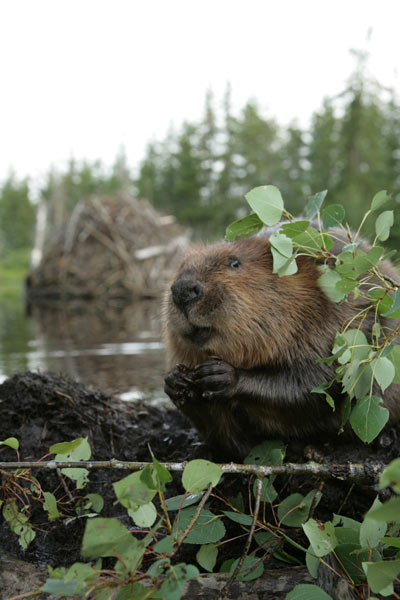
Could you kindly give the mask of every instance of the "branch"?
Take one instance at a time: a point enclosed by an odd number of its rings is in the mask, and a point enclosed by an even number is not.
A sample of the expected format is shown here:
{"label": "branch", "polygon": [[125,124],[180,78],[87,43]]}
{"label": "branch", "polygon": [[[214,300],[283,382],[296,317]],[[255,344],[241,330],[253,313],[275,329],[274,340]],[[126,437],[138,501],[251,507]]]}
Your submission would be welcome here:
{"label": "branch", "polygon": [[[344,464],[326,463],[320,464],[312,461],[307,463],[288,463],[281,465],[275,465],[267,466],[227,463],[219,465],[224,473],[251,474],[261,477],[284,474],[289,475],[315,475],[323,479],[335,478],[345,481],[354,481],[358,483],[376,481],[387,465],[380,461],[369,461],[365,464],[359,463],[350,463]],[[135,471],[153,464],[149,462],[140,462],[120,461],[116,459],[112,459],[105,461],[46,461],[0,462],[0,470],[29,469],[42,469],[83,468],[90,470],[97,469],[121,469]],[[187,461],[175,463],[161,463],[167,470],[180,472],[184,470]]]}

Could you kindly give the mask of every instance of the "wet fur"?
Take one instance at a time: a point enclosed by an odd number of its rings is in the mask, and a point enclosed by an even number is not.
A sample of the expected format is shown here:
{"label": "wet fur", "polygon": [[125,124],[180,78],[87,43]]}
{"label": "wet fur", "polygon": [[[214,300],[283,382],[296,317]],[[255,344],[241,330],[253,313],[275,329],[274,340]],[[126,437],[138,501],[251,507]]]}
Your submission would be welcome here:
{"label": "wet fur", "polygon": [[[322,440],[336,436],[340,425],[341,386],[336,382],[329,391],[338,405],[334,413],[323,398],[310,392],[313,387],[334,379],[334,367],[315,361],[330,355],[336,332],[366,304],[362,298],[339,305],[331,302],[317,285],[321,273],[315,261],[305,257],[297,258],[298,273],[287,277],[280,277],[272,273],[272,256],[268,239],[261,236],[230,243],[194,247],[185,256],[173,280],[196,280],[204,291],[202,298],[183,311],[174,304],[169,287],[164,301],[164,325],[169,372],[166,378],[166,391],[214,450],[216,456],[226,459],[240,459],[258,442],[267,438]],[[400,421],[399,385],[392,384],[385,392],[384,402],[390,412],[390,424]],[[380,270],[397,281],[400,277],[391,264],[386,261]],[[370,312],[361,327],[369,339],[374,316]],[[339,239],[332,252],[338,254],[345,241]],[[235,269],[230,266],[233,256],[240,260],[240,267]],[[381,319],[381,326],[394,326],[393,320]],[[380,389],[373,391],[381,397]]]}

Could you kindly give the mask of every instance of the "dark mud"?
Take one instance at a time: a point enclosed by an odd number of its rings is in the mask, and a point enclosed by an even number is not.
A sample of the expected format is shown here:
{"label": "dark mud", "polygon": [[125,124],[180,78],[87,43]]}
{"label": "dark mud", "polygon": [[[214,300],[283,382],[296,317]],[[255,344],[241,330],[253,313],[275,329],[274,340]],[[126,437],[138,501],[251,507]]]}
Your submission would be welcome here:
{"label": "dark mud", "polygon": [[[183,461],[200,445],[196,433],[186,425],[183,417],[176,411],[137,404],[124,403],[91,388],[57,375],[49,374],[24,373],[15,375],[0,385],[0,440],[15,436],[19,441],[21,460],[37,460],[47,454],[52,444],[87,436],[92,449],[92,460],[102,460],[114,457],[123,460],[151,461],[149,445],[159,460]],[[58,522],[48,523],[46,514],[38,502],[32,502],[31,522],[36,526],[36,537],[26,551],[20,548],[16,537],[0,517],[0,547],[16,556],[39,564],[64,565],[78,560],[85,519],[77,519],[67,526]],[[90,483],[79,494],[98,493],[105,499],[104,516],[125,516],[126,512],[121,506],[113,506],[115,497],[111,483],[127,475],[126,471],[97,470],[90,473]],[[60,476],[56,472],[34,471],[44,491],[56,492],[57,498],[63,495]],[[0,446],[0,461],[16,460],[16,452],[5,446]],[[183,489],[172,483],[171,496],[181,493]],[[73,490],[73,482],[68,482],[68,486]]]}
{"label": "dark mud", "polygon": [[[12,436],[19,440],[21,460],[37,460],[46,455],[51,444],[87,436],[92,449],[92,460],[116,458],[121,460],[142,461],[151,460],[148,444],[159,461],[182,461],[201,456],[209,457],[197,434],[177,411],[138,404],[124,403],[97,390],[54,374],[23,373],[15,375],[0,385],[0,441]],[[36,529],[36,537],[25,552],[19,545],[17,539],[0,516],[0,550],[39,565],[68,565],[80,559],[80,546],[86,519],[75,519],[68,525],[59,521],[49,523],[40,503],[32,501],[31,520]],[[385,463],[400,455],[400,435],[394,430],[384,434],[372,446],[358,445],[325,445],[319,448],[289,447],[289,459],[304,462],[309,459],[341,463],[352,462],[381,461]],[[334,480],[324,483],[322,499],[313,516],[325,521],[340,510],[342,514],[360,520],[373,501],[377,492],[372,485],[359,485]],[[79,494],[100,493],[106,501],[102,516],[118,516],[128,525],[126,511],[119,505],[114,505],[115,497],[111,483],[125,476],[127,471],[91,470],[89,485]],[[283,477],[277,478],[276,487],[282,499],[294,492],[305,494],[311,489],[319,487],[320,481],[312,477]],[[69,495],[58,472],[34,471],[43,489],[55,493],[57,498]],[[240,490],[247,499],[249,483],[245,478],[226,475],[221,488],[225,496],[236,496]],[[222,558],[240,556],[244,542],[242,538],[235,544],[226,544]],[[178,474],[167,488],[167,498],[183,492]],[[0,446],[0,461],[15,461],[15,452],[8,447]],[[191,560],[188,553],[198,549],[185,547],[185,561]],[[267,567],[284,566],[280,562],[272,560]],[[71,511],[71,517],[76,514],[67,502],[65,512]],[[67,480],[66,484],[76,497],[72,482]],[[232,537],[236,526],[232,524]]]}

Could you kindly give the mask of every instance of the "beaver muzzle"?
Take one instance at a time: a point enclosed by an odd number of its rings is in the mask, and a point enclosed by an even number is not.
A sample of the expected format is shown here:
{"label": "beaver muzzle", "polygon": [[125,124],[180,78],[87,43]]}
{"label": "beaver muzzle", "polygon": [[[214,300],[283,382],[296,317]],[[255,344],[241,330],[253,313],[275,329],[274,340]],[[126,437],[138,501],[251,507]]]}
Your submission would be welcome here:
{"label": "beaver muzzle", "polygon": [[172,298],[175,305],[187,316],[187,312],[189,307],[200,300],[204,293],[203,287],[197,280],[185,278],[179,278],[171,287]]}

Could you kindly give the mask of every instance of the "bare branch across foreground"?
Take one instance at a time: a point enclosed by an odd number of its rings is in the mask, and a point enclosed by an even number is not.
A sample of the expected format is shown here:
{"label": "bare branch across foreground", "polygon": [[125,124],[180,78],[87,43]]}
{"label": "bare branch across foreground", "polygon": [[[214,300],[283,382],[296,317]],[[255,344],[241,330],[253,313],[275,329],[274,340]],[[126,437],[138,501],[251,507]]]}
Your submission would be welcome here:
{"label": "bare branch across foreground", "polygon": [[[344,464],[311,462],[305,463],[288,463],[281,465],[266,466],[231,463],[225,463],[219,465],[224,473],[241,474],[251,474],[261,477],[273,475],[314,475],[324,479],[332,478],[347,481],[353,481],[359,483],[369,483],[378,481],[380,475],[387,465],[380,461],[369,461],[365,463],[348,463]],[[152,464],[151,462],[140,462],[120,461],[116,459],[111,459],[107,461],[44,461],[0,462],[0,470],[31,469],[43,469],[84,468],[89,470],[98,469],[118,469],[136,471]],[[187,461],[175,463],[161,463],[166,469],[177,472],[184,471]]]}

